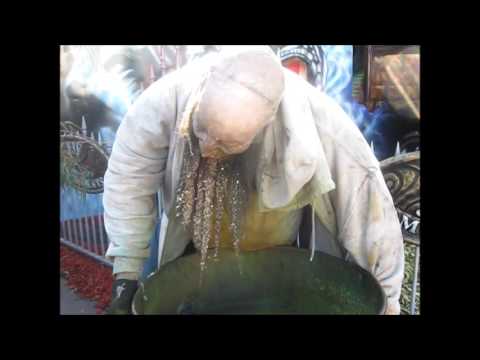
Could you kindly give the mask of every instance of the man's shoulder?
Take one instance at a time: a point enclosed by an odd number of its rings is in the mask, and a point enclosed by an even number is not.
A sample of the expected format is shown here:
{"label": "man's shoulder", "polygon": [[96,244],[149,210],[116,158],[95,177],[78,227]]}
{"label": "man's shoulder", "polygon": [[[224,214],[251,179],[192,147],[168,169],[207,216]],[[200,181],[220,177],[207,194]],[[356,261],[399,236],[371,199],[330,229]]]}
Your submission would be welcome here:
{"label": "man's shoulder", "polygon": [[304,88],[317,128],[322,133],[336,139],[340,140],[346,137],[363,138],[363,136],[354,121],[334,99],[320,89],[316,89],[311,86]]}
{"label": "man's shoulder", "polygon": [[355,125],[353,121],[344,111],[336,101],[321,89],[314,86],[296,74],[285,68],[285,76],[287,85],[293,87],[295,93],[305,100],[310,107],[317,126],[325,130],[334,133],[340,130],[346,128],[347,131],[354,131]]}
{"label": "man's shoulder", "polygon": [[309,101],[316,126],[321,142],[325,149],[326,153],[336,153],[345,159],[349,158],[352,163],[362,168],[367,169],[378,168],[378,161],[373,154],[365,138],[354,121],[333,98],[329,96],[321,90],[310,87],[305,87],[306,94]]}
{"label": "man's shoulder", "polygon": [[[284,72],[287,86],[291,87],[288,92],[289,101],[296,102],[309,108],[309,111],[303,113],[305,116],[312,117],[319,136],[320,141],[327,156],[341,158],[352,166],[365,169],[370,169],[373,167],[378,167],[378,163],[360,130],[353,120],[334,99],[320,89],[316,88],[296,74],[286,68]],[[310,121],[306,117],[304,121]],[[300,120],[297,124],[301,124]]]}

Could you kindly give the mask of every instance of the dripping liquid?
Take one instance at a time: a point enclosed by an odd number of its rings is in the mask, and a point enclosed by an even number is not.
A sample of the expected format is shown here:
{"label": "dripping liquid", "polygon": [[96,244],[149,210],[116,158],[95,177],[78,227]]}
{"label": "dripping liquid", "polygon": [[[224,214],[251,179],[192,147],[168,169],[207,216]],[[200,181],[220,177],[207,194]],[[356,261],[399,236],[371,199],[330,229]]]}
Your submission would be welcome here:
{"label": "dripping liquid", "polygon": [[[218,261],[220,244],[221,223],[226,211],[228,212],[230,221],[229,226],[230,234],[240,273],[242,270],[239,258],[240,244],[243,234],[242,232],[247,193],[245,175],[241,164],[245,162],[241,155],[222,160],[201,157],[198,145],[194,138],[190,137],[187,144],[188,149],[184,152],[182,171],[177,191],[176,216],[181,219],[181,222],[192,235],[193,244],[200,253],[200,267],[199,284],[201,288],[203,281],[203,276],[209,260]],[[206,259],[210,248],[213,244],[213,254],[212,259]]]}

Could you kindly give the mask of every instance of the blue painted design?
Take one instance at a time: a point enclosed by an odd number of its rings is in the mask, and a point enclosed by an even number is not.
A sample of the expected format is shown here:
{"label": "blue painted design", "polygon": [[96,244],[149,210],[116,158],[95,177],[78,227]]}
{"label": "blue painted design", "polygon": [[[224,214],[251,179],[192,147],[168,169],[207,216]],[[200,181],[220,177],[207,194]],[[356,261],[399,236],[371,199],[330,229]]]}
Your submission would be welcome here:
{"label": "blue painted design", "polygon": [[84,198],[82,194],[79,193],[75,190],[70,188],[60,189],[60,197],[61,205],[60,220],[63,221],[73,219],[83,218],[84,217],[98,215],[103,213],[103,206],[102,204],[103,194],[86,194]]}
{"label": "blue painted design", "polygon": [[369,112],[366,106],[355,101],[352,95],[353,53],[353,45],[321,45],[325,56],[326,64],[325,92],[336,101],[355,123],[359,127],[368,143],[374,143],[376,157],[381,160],[389,156],[386,142],[382,132],[382,126],[391,118],[392,114],[388,106],[384,104],[376,108],[373,112]]}
{"label": "blue painted design", "polygon": [[[132,78],[133,70],[123,71],[120,65],[107,70],[102,65],[101,56],[104,49],[108,54],[108,49],[100,47],[100,50],[89,47],[84,47],[77,52],[78,56],[66,81],[66,86],[74,82],[82,85],[89,96],[94,96],[110,109],[114,115],[115,120],[120,123],[130,107],[140,94],[140,90]],[[86,194],[82,196],[75,189],[60,189],[61,212],[60,217],[61,221],[103,214],[103,194]],[[151,240],[152,253],[150,259],[146,264],[146,268],[150,273],[156,269],[156,264],[158,244],[158,238],[160,225],[158,224]],[[108,127],[98,129],[105,148],[110,154],[115,138],[115,131]]]}

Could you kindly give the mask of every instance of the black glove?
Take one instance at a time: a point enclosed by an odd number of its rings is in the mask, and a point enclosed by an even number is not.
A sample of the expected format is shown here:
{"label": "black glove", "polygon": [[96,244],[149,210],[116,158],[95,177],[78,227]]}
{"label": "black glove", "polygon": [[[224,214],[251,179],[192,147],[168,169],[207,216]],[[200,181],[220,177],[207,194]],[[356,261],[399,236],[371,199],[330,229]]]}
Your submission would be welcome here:
{"label": "black glove", "polygon": [[138,280],[118,279],[114,281],[112,288],[112,298],[111,303],[109,307],[106,311],[106,315],[125,315],[132,314],[131,309],[131,305],[135,294],[138,287]]}

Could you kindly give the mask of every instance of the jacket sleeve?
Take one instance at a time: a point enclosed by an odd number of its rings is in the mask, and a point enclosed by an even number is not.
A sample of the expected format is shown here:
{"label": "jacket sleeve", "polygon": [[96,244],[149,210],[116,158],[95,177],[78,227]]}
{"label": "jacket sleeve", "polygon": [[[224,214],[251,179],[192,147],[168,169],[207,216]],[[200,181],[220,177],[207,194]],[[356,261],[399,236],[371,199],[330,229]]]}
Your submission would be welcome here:
{"label": "jacket sleeve", "polygon": [[[387,297],[387,313],[396,314],[400,313],[400,306],[399,301],[404,271],[404,258],[403,239],[397,213],[392,200],[379,169],[371,169],[366,176],[351,181],[350,199],[343,201],[342,205],[337,201],[335,206],[341,211],[338,240],[355,262],[372,273],[380,283]],[[338,193],[343,188],[337,188]]]}
{"label": "jacket sleeve", "polygon": [[166,76],[152,85],[139,96],[126,115],[118,129],[104,180],[104,193],[103,198],[105,226],[110,243],[105,256],[114,258],[114,274],[122,272],[140,272],[143,264],[149,254],[149,241],[153,233],[158,212],[154,194],[162,187],[168,154],[169,145],[172,129],[176,116],[176,104],[175,87],[170,77]]}
{"label": "jacket sleeve", "polygon": [[390,193],[387,187],[378,162],[363,136],[353,121],[333,100],[325,96],[318,99],[323,106],[316,112],[325,123],[320,134],[336,189],[328,194],[335,211],[337,227],[337,241],[347,252],[347,258],[372,273],[380,283],[387,297],[387,313],[400,314],[399,300],[404,273],[404,255],[403,238],[397,213]]}

